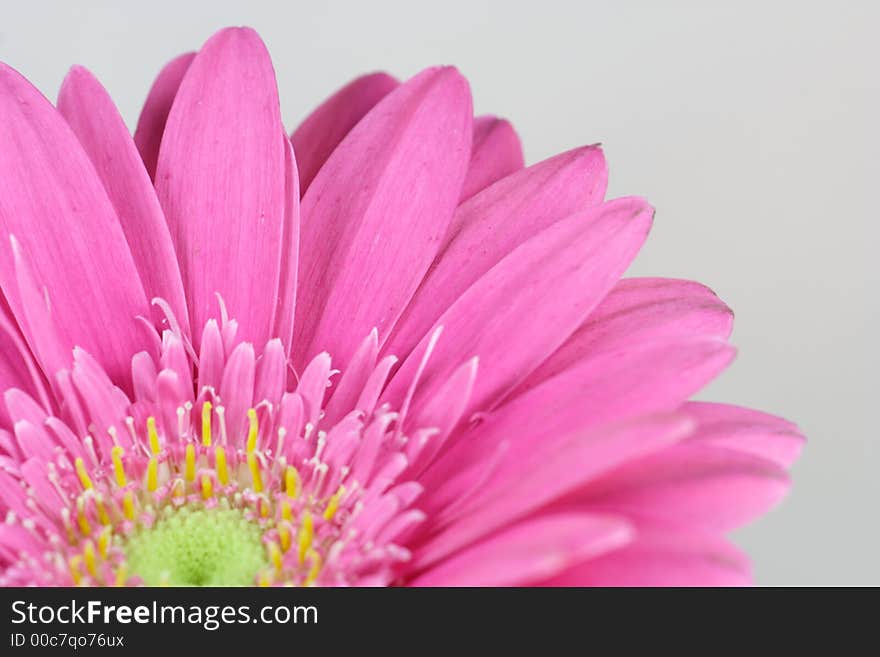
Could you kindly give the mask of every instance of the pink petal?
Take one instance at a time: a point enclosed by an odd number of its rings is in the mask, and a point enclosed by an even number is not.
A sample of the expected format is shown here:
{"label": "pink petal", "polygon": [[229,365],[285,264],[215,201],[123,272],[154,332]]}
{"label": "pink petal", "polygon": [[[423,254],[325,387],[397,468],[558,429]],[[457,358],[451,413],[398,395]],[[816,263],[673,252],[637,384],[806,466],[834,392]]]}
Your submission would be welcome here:
{"label": "pink petal", "polygon": [[[0,292],[0,389],[19,388],[37,397],[47,410],[52,406],[46,382],[18,327],[5,299]],[[0,403],[0,425],[7,428],[12,426],[4,405]]]}
{"label": "pink petal", "polygon": [[746,556],[726,541],[711,536],[662,534],[641,534],[631,543],[623,548],[587,561],[541,584],[547,586],[617,586],[630,587],[653,586],[665,587],[716,586],[751,586],[751,570]]}
{"label": "pink petal", "polygon": [[133,257],[146,293],[149,298],[159,297],[168,302],[185,335],[190,335],[183,287],[176,257],[167,225],[152,184],[130,135],[122,119],[107,92],[87,69],[75,66],[67,75],[59,93],[58,108],[73,130],[93,164],[115,209]]}
{"label": "pink petal", "polygon": [[334,387],[331,397],[324,410],[324,420],[328,426],[332,426],[351,410],[357,408],[356,403],[376,365],[378,350],[378,332],[374,330],[369,333],[353,356],[348,366],[339,379],[338,384]]}
{"label": "pink petal", "polygon": [[731,405],[703,402],[688,402],[682,407],[682,411],[687,413],[699,423],[693,440],[748,453],[766,459],[784,467],[790,466],[797,458],[803,446],[805,439],[795,424],[781,418],[754,410]]}
{"label": "pink petal", "polygon": [[385,73],[379,72],[362,76],[352,81],[329,97],[302,122],[291,136],[296,156],[296,161],[300,171],[301,193],[305,193],[315,176],[337,146],[358,122],[385,96],[399,86],[399,81]]}
{"label": "pink petal", "polygon": [[239,321],[239,338],[261,345],[269,339],[278,296],[285,209],[285,139],[282,130],[275,77],[267,51],[255,32],[248,28],[228,28],[215,34],[195,57],[179,89],[168,118],[157,165],[156,189],[165,212],[179,259],[192,325],[200,328],[209,318],[218,316],[216,293],[223,297],[230,315]]}
{"label": "pink petal", "polygon": [[[437,534],[417,548],[411,567],[418,568],[443,558],[467,543],[512,521],[525,516],[584,485],[592,479],[633,459],[663,449],[687,436],[693,429],[694,423],[681,414],[644,417],[621,425],[553,437],[544,442],[533,443],[530,451],[510,449],[505,459],[462,507],[461,491],[466,490],[468,477],[473,482],[475,473],[450,473],[447,480],[426,482],[426,492],[419,506],[436,522],[442,516],[444,528],[424,526]],[[517,436],[511,436],[510,441],[516,443]]]}
{"label": "pink petal", "polygon": [[57,344],[36,354],[49,375],[70,364],[73,345],[80,345],[94,355],[115,380],[128,381],[131,355],[147,345],[146,337],[136,329],[136,315],[148,316],[149,309],[137,270],[113,207],[93,167],[67,124],[46,99],[14,70],[0,64],[0,113],[5,118],[0,124],[0,219],[4,236],[0,248],[0,285],[32,348],[38,327],[27,323],[23,301],[19,292],[14,258],[8,246],[10,233],[18,238],[22,262],[27,262],[34,285],[47,295],[52,312],[43,319],[48,322],[47,333]]}
{"label": "pink petal", "polygon": [[239,445],[244,444],[247,434],[247,412],[253,404],[255,377],[255,356],[253,346],[249,343],[243,342],[238,345],[229,356],[223,375],[220,387],[220,395],[225,409],[225,418],[229,434]]}
{"label": "pink petal", "polygon": [[529,377],[517,390],[521,392],[561,372],[593,354],[604,352],[643,340],[655,340],[678,337],[701,337],[727,339],[732,328],[733,313],[710,289],[698,283],[671,279],[647,278],[621,279],[572,336]]}
{"label": "pink petal", "polygon": [[520,139],[509,121],[492,116],[482,116],[475,119],[471,158],[460,201],[462,203],[495,182],[523,168],[524,160]]}
{"label": "pink petal", "polygon": [[275,311],[273,336],[280,338],[285,348],[285,354],[289,355],[292,343],[295,313],[299,250],[300,218],[300,196],[298,176],[292,148],[289,141],[285,140],[285,206],[284,223],[281,242],[281,264],[278,299]]}
{"label": "pink petal", "polygon": [[496,456],[500,445],[506,445],[504,459],[514,463],[529,461],[536,450],[579,432],[646,414],[673,411],[719,373],[733,358],[733,349],[721,341],[702,339],[679,339],[634,345],[589,359],[523,394],[508,401],[484,418],[483,422],[459,438],[446,453],[442,454],[421,481],[437,496],[437,500],[453,499],[470,485]]}
{"label": "pink petal", "polygon": [[602,202],[608,175],[603,154],[598,147],[586,147],[561,154],[504,178],[459,207],[454,216],[442,248],[421,285],[400,319],[383,351],[404,358],[429,330],[438,317],[478,279],[516,248],[562,218]]}
{"label": "pink petal", "polygon": [[419,575],[411,582],[411,586],[506,586],[525,585],[548,578],[583,560],[595,557],[625,545],[631,538],[632,533],[625,519],[598,515],[569,513],[537,517],[515,525],[478,544],[464,550]]}
{"label": "pink petal", "polygon": [[[443,446],[447,438],[459,423],[470,399],[477,376],[478,366],[478,358],[473,358],[461,365],[423,406],[401,420],[405,430],[411,432],[421,428],[436,430],[434,434],[425,437],[423,445],[409,443],[407,455],[410,461],[410,473],[414,475],[420,472],[430,462]],[[415,436],[410,435],[411,442]]]}
{"label": "pink petal", "polygon": [[281,398],[285,391],[288,369],[287,362],[282,343],[277,338],[268,342],[257,364],[253,399],[256,404],[266,399],[275,406],[280,404]]}
{"label": "pink petal", "polygon": [[197,394],[201,394],[206,388],[212,388],[218,393],[225,365],[225,351],[219,327],[216,320],[211,319],[205,324],[200,345]]}
{"label": "pink petal", "polygon": [[134,140],[149,176],[154,179],[162,139],[168,116],[180,85],[196,53],[187,53],[177,57],[163,67],[152,86],[140,114],[134,136]]}
{"label": "pink petal", "polygon": [[[484,367],[475,384],[468,411],[488,409],[565,341],[619,278],[644,241],[651,223],[652,210],[643,200],[632,198],[613,201],[570,216],[548,227],[515,249],[467,290],[434,324],[444,327],[444,333],[422,377],[414,405],[429,397],[459,364],[476,355]],[[407,359],[392,380],[383,398],[394,406],[399,404],[427,343],[426,337]]]}
{"label": "pink petal", "polygon": [[592,509],[622,514],[648,524],[710,532],[725,532],[739,527],[765,513],[783,497],[791,483],[784,469],[772,462],[752,455],[723,448],[688,441],[629,463],[586,485],[559,504],[564,507],[588,505]]}
{"label": "pink petal", "polygon": [[298,369],[322,349],[331,352],[336,365],[343,370],[363,338],[374,327],[379,330],[380,342],[387,336],[433,259],[458,200],[470,150],[472,115],[470,95],[466,80],[452,68],[427,69],[388,95],[349,133],[322,168],[303,199],[303,215],[301,259],[294,362]]}

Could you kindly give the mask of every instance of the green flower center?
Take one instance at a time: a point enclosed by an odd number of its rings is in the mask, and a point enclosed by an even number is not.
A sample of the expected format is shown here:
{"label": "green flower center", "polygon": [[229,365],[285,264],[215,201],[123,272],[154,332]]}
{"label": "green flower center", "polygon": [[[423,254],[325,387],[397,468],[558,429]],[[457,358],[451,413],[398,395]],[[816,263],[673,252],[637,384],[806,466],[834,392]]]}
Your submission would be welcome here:
{"label": "green flower center", "polygon": [[261,541],[262,529],[256,524],[246,519],[241,510],[230,508],[191,508],[184,506],[179,508],[168,507],[151,527],[138,529],[128,537],[124,546],[129,574],[141,577],[148,586],[168,585],[173,586],[254,586],[256,574],[267,566],[266,550]]}

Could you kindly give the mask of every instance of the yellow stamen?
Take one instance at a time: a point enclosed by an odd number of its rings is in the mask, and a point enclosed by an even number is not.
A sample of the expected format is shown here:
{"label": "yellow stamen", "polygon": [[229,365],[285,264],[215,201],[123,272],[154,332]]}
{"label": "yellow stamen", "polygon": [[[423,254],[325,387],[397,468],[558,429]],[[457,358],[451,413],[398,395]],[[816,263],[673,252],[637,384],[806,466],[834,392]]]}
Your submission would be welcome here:
{"label": "yellow stamen", "polygon": [[98,540],[98,552],[102,559],[106,559],[111,541],[111,533],[109,525],[100,534]]}
{"label": "yellow stamen", "polygon": [[150,415],[147,419],[147,427],[150,449],[153,455],[160,454],[161,448],[156,427],[156,418]]}
{"label": "yellow stamen", "polygon": [[70,558],[68,563],[71,575],[73,579],[74,585],[80,585],[81,581],[81,571],[80,569],[82,561],[82,557],[79,555],[75,555]]}
{"label": "yellow stamen", "polygon": [[147,489],[151,492],[155,491],[158,487],[158,461],[156,457],[151,457],[148,463],[147,472]]}
{"label": "yellow stamen", "polygon": [[304,511],[302,517],[302,523],[298,537],[298,549],[299,547],[298,558],[300,564],[304,563],[306,555],[311,545],[314,533],[314,528],[312,516],[308,511]]}
{"label": "yellow stamen", "polygon": [[279,539],[281,548],[283,552],[287,552],[290,546],[291,542],[291,535],[288,523],[283,523],[278,526]]}
{"label": "yellow stamen", "polygon": [[127,570],[125,564],[119,566],[115,574],[114,586],[119,587],[125,586],[127,579]]}
{"label": "yellow stamen", "polygon": [[132,491],[127,491],[123,497],[123,512],[125,516],[128,520],[134,520],[135,514],[133,494]]}
{"label": "yellow stamen", "polygon": [[256,410],[252,408],[247,411],[247,415],[249,424],[247,443],[247,452],[250,453],[256,451],[258,431],[258,420]]}
{"label": "yellow stamen", "polygon": [[89,535],[91,532],[91,528],[85,510],[84,500],[80,497],[77,501],[77,519],[80,531],[84,535]]}
{"label": "yellow stamen", "polygon": [[263,488],[260,466],[259,462],[256,456],[253,452],[247,453],[247,462],[252,478],[254,491],[258,493],[262,492]]}
{"label": "yellow stamen", "polygon": [[224,486],[228,484],[229,480],[229,475],[225,451],[222,447],[217,447],[215,451],[215,462],[218,479],[220,484]]}
{"label": "yellow stamen", "polygon": [[121,488],[127,485],[127,481],[122,458],[124,454],[124,449],[120,446],[117,445],[112,448],[111,453],[111,458],[113,463],[115,476],[117,485]]}
{"label": "yellow stamen", "polygon": [[185,454],[185,477],[186,481],[193,481],[195,478],[195,447],[191,443],[186,445]]}
{"label": "yellow stamen", "polygon": [[185,497],[185,485],[183,481],[179,478],[174,480],[172,487],[172,495],[175,499],[179,499]]}
{"label": "yellow stamen", "polygon": [[288,522],[292,520],[292,511],[289,503],[286,499],[282,503],[282,508],[281,508],[283,520],[288,521]]}
{"label": "yellow stamen", "polygon": [[99,521],[103,525],[110,525],[110,519],[106,511],[106,509],[103,503],[103,498],[99,495],[95,497],[95,503]]}
{"label": "yellow stamen", "polygon": [[210,476],[206,474],[201,476],[201,486],[202,498],[206,500],[213,496],[213,484],[212,480]]}
{"label": "yellow stamen", "polygon": [[282,554],[277,544],[273,543],[269,543],[268,547],[269,549],[269,555],[277,573],[280,573],[283,567]]}
{"label": "yellow stamen", "polygon": [[82,458],[78,456],[75,460],[75,468],[80,482],[84,489],[88,490],[93,488],[93,484],[87,472]]}
{"label": "yellow stamen", "polygon": [[299,492],[300,482],[300,478],[297,469],[293,466],[287,466],[285,473],[285,485],[287,496],[293,499],[297,498]]}
{"label": "yellow stamen", "polygon": [[304,583],[307,586],[312,586],[316,581],[322,566],[322,562],[320,554],[314,550],[309,550],[309,556],[311,564],[310,568]]}
{"label": "yellow stamen", "polygon": [[210,401],[205,401],[202,410],[202,442],[205,447],[210,447],[212,443],[211,433],[212,417],[211,418],[212,405]]}
{"label": "yellow stamen", "polygon": [[258,586],[263,587],[269,587],[271,582],[268,574],[264,572],[260,574],[258,581]]}
{"label": "yellow stamen", "polygon": [[333,518],[338,509],[341,498],[345,492],[345,486],[340,486],[336,493],[333,494],[329,500],[323,515],[324,519],[329,521]]}
{"label": "yellow stamen", "polygon": [[94,577],[97,577],[97,568],[95,548],[92,541],[88,540],[85,544],[83,554],[84,559],[87,571]]}
{"label": "yellow stamen", "polygon": [[268,518],[271,514],[271,504],[269,500],[265,497],[261,497],[258,504],[261,518]]}

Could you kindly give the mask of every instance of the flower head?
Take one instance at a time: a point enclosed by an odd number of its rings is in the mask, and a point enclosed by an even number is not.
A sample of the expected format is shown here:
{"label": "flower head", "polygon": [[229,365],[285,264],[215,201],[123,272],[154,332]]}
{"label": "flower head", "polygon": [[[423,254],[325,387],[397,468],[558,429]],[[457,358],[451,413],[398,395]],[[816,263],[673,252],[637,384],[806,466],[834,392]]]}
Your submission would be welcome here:
{"label": "flower head", "polygon": [[431,68],[402,83],[382,73],[359,78],[328,99],[288,138],[283,130],[272,63],[255,32],[228,28],[161,70],[132,138],[105,90],[85,68],[71,69],[55,108],[14,70],[0,65],[0,387],[5,392],[0,410],[0,584],[183,585],[733,584],[749,581],[748,563],[722,536],[775,504],[788,487],[787,469],[803,440],[793,424],[753,410],[687,400],[730,362],[731,312],[710,290],[694,282],[621,277],[648,234],[654,210],[640,197],[604,200],[607,174],[601,148],[581,147],[525,168],[518,139],[509,122],[473,115],[468,82],[453,68]]}

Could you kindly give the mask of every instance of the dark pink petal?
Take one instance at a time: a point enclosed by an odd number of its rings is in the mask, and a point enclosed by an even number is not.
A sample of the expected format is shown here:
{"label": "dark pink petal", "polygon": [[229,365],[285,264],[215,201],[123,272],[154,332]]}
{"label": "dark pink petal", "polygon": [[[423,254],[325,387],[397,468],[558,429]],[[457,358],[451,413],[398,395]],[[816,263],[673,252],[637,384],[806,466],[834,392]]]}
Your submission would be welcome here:
{"label": "dark pink petal", "polygon": [[67,75],[59,93],[58,108],[73,130],[93,164],[115,209],[148,297],[160,297],[169,304],[185,335],[189,336],[189,324],[180,272],[166,221],[151,181],[128,131],[109,95],[89,71],[81,67],[74,67]]}
{"label": "dark pink petal", "polygon": [[686,337],[728,338],[732,329],[733,313],[710,289],[698,283],[672,279],[648,278],[632,278],[619,281],[575,333],[518,388],[517,392],[522,392],[591,356],[639,341]]}
{"label": "dark pink petal", "polygon": [[629,463],[588,484],[559,504],[564,508],[587,506],[592,509],[622,514],[650,525],[709,532],[723,532],[738,528],[769,510],[784,496],[790,485],[789,477],[782,467],[766,459],[720,447],[688,441]]}
{"label": "dark pink petal", "polygon": [[134,140],[149,176],[154,179],[162,139],[168,116],[182,80],[196,53],[187,53],[177,57],[163,67],[152,86],[140,114],[134,136]]}
{"label": "dark pink petal", "polygon": [[492,116],[482,116],[475,119],[471,159],[462,191],[460,202],[464,202],[493,183],[523,168],[524,160],[520,139],[509,121]]}
{"label": "dark pink petal", "polygon": [[405,357],[429,330],[438,317],[477,280],[517,247],[560,219],[600,203],[604,196],[607,179],[607,171],[603,154],[598,147],[586,147],[561,154],[506,177],[459,207],[454,216],[442,248],[384,348],[384,352]]}
{"label": "dark pink petal", "polygon": [[285,214],[285,139],[282,130],[275,77],[267,51],[255,32],[248,28],[229,28],[215,34],[194,58],[178,92],[167,121],[157,166],[156,188],[169,225],[180,264],[192,325],[201,328],[209,318],[220,317],[216,294],[221,294],[231,316],[238,320],[238,337],[262,346],[271,335],[278,296]]}
{"label": "dark pink petal", "polygon": [[[457,366],[469,358],[478,356],[482,365],[481,375],[476,381],[468,410],[488,409],[562,344],[606,294],[627,267],[645,239],[651,223],[652,209],[640,198],[615,200],[570,216],[548,227],[515,249],[468,289],[436,322],[444,331],[421,379],[413,406],[418,409]],[[414,375],[427,344],[427,336],[407,359],[392,380],[383,398],[394,405],[400,403],[406,388]]]}
{"label": "dark pink petal", "polygon": [[682,406],[682,411],[692,416],[699,424],[693,440],[748,453],[767,459],[787,468],[797,459],[805,440],[797,425],[781,418],[754,410],[731,405],[705,402],[688,402]]}
{"label": "dark pink petal", "polygon": [[297,163],[300,172],[301,192],[304,194],[319,170],[336,147],[358,122],[385,96],[399,86],[399,81],[385,73],[379,72],[362,76],[354,80],[333,94],[311,113],[298,127],[291,136]]}
{"label": "dark pink petal", "polygon": [[311,356],[324,349],[332,353],[335,365],[343,370],[365,335],[377,327],[381,343],[386,338],[434,257],[458,200],[470,150],[472,115],[470,94],[466,80],[452,67],[426,70],[386,96],[346,137],[324,165],[303,198],[300,272],[294,347],[294,364],[301,369]]}
{"label": "dark pink petal", "polygon": [[[70,365],[73,345],[80,345],[96,357],[115,381],[128,381],[131,355],[148,344],[145,336],[136,329],[136,315],[148,316],[149,309],[140,278],[113,207],[94,168],[67,124],[48,101],[14,70],[0,64],[0,220],[3,232],[0,247],[0,285],[18,322],[46,372],[50,374]],[[48,326],[37,326],[27,321],[9,236],[14,235],[20,245],[21,262],[26,264],[36,289],[48,296],[51,312],[42,316]],[[43,330],[55,345],[36,347],[36,333]]]}
{"label": "dark pink petal", "polygon": [[502,586],[525,585],[551,577],[579,562],[619,548],[631,540],[632,532],[625,519],[584,513],[565,513],[533,518],[515,525],[484,541],[462,551],[417,576],[410,584],[414,586]]}
{"label": "dark pink petal", "polygon": [[587,561],[540,584],[547,586],[623,586],[627,587],[652,586],[751,586],[751,570],[747,557],[727,541],[713,536],[668,534],[661,533],[641,534],[632,543],[620,549]]}

